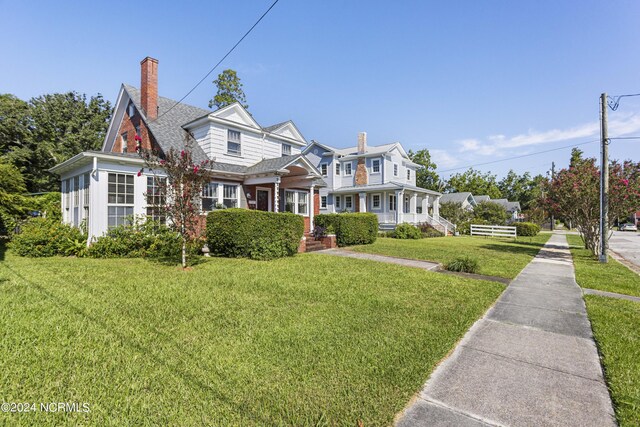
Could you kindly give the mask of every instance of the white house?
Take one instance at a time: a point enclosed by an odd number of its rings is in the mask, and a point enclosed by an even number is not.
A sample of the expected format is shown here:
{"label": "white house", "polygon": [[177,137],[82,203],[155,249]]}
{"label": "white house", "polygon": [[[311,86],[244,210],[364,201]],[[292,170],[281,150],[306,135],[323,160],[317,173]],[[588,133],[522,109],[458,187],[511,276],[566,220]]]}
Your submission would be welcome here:
{"label": "white house", "polygon": [[[405,222],[415,224],[426,222],[443,231],[453,230],[454,225],[439,216],[440,193],[422,188],[416,186],[416,172],[420,166],[412,162],[400,142],[377,146],[367,146],[367,133],[361,132],[358,136],[358,145],[347,148],[336,148],[313,140],[302,152],[320,172],[326,184],[319,192],[321,213],[350,212],[371,212],[377,214],[381,229],[394,228],[396,224]],[[428,212],[432,205],[432,213]]]}
{"label": "white house", "polygon": [[478,204],[472,193],[468,192],[460,192],[458,193],[451,193],[443,194],[440,200],[440,203],[460,203],[463,209],[470,211]]}

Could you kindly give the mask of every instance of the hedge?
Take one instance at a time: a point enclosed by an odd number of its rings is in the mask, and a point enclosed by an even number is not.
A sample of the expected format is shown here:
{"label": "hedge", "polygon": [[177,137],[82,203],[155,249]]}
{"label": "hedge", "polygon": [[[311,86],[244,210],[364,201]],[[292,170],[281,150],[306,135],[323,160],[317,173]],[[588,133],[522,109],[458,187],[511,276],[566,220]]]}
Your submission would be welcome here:
{"label": "hedge", "polygon": [[81,230],[56,220],[40,217],[36,217],[28,220],[20,227],[20,232],[12,236],[11,247],[19,256],[34,257],[47,257],[59,255],[64,256],[77,255],[81,255],[86,248],[87,235],[83,235]]}
{"label": "hedge", "polygon": [[393,236],[397,239],[418,239],[422,238],[422,234],[421,230],[417,227],[411,224],[407,223],[401,223],[396,226]]}
{"label": "hedge", "polygon": [[541,230],[540,226],[534,223],[526,222],[521,222],[513,224],[516,228],[517,236],[536,236]]}
{"label": "hedge", "polygon": [[364,244],[370,244],[376,241],[378,233],[378,222],[377,215],[370,213],[340,213],[338,214],[322,214],[315,216],[314,221],[315,225],[327,228],[331,227],[335,231],[338,246],[344,246]]}
{"label": "hedge", "polygon": [[236,208],[212,211],[207,216],[206,232],[207,243],[211,253],[228,257],[240,257],[264,260],[296,255],[304,231],[304,217],[291,213],[276,213]]}

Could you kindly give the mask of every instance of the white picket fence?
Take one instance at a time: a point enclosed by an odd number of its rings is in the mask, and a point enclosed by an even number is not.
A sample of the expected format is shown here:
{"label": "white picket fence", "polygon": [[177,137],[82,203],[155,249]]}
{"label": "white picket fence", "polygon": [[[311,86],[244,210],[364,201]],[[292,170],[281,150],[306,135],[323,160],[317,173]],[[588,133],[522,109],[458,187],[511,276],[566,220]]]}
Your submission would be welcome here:
{"label": "white picket fence", "polygon": [[510,237],[517,238],[516,227],[510,226],[484,225],[478,225],[472,224],[471,227],[470,233],[472,236],[476,235],[480,236],[501,237]]}

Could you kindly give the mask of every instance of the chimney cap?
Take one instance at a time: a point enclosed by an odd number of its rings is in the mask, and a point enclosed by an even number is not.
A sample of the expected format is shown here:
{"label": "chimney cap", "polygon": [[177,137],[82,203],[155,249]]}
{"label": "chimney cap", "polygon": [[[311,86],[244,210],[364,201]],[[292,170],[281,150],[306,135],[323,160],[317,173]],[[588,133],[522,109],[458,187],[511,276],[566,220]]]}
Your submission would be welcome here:
{"label": "chimney cap", "polygon": [[152,57],[148,56],[139,62],[142,64],[146,62],[147,61],[152,61],[156,63],[158,63],[158,60]]}

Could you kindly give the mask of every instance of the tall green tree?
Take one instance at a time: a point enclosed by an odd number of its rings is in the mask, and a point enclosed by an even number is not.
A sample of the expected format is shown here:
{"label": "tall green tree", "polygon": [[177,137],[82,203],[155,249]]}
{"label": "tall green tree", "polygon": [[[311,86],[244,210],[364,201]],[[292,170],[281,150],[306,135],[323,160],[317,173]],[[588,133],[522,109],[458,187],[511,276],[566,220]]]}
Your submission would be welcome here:
{"label": "tall green tree", "polygon": [[243,90],[243,85],[235,70],[227,69],[218,75],[218,78],[213,82],[217,88],[217,93],[209,102],[209,108],[217,107],[218,108],[222,108],[235,102],[240,103],[245,109],[249,108],[246,102],[246,97]]}
{"label": "tall green tree", "polygon": [[535,201],[539,199],[542,191],[542,184],[546,179],[541,174],[531,178],[530,172],[526,172],[522,175],[519,175],[511,169],[506,176],[497,184],[502,194],[502,198],[506,198],[510,201],[519,201],[523,211],[530,209]]}
{"label": "tall green tree", "polygon": [[[24,176],[25,183],[29,192],[53,191],[58,189],[57,177],[48,172],[49,168],[83,151],[100,149],[105,136],[112,111],[110,103],[99,94],[88,99],[86,95],[75,92],[42,95],[31,99],[27,104],[11,95],[0,95],[0,119],[0,153],[6,161],[16,166]],[[5,125],[5,117],[16,126],[13,132],[7,130],[12,124]]]}
{"label": "tall green tree", "polygon": [[419,187],[441,192],[444,188],[444,184],[441,180],[436,171],[437,165],[431,160],[431,156],[428,149],[422,149],[415,152],[409,149],[408,155],[411,160],[421,166],[416,172],[416,185]]}
{"label": "tall green tree", "polygon": [[451,176],[447,182],[446,187],[446,191],[451,192],[470,192],[475,195],[488,195],[493,199],[498,199],[503,197],[497,182],[497,177],[489,172],[485,173],[470,168],[463,173],[459,173]]}
{"label": "tall green tree", "polygon": [[25,214],[27,210],[25,197],[26,187],[21,173],[16,167],[10,164],[0,162],[0,235],[4,234],[15,226],[16,220]]}
{"label": "tall green tree", "polygon": [[489,224],[496,225],[504,225],[508,219],[508,215],[505,210],[503,206],[500,204],[489,201],[480,203],[475,207],[473,212],[475,219],[480,219],[485,221]]}

